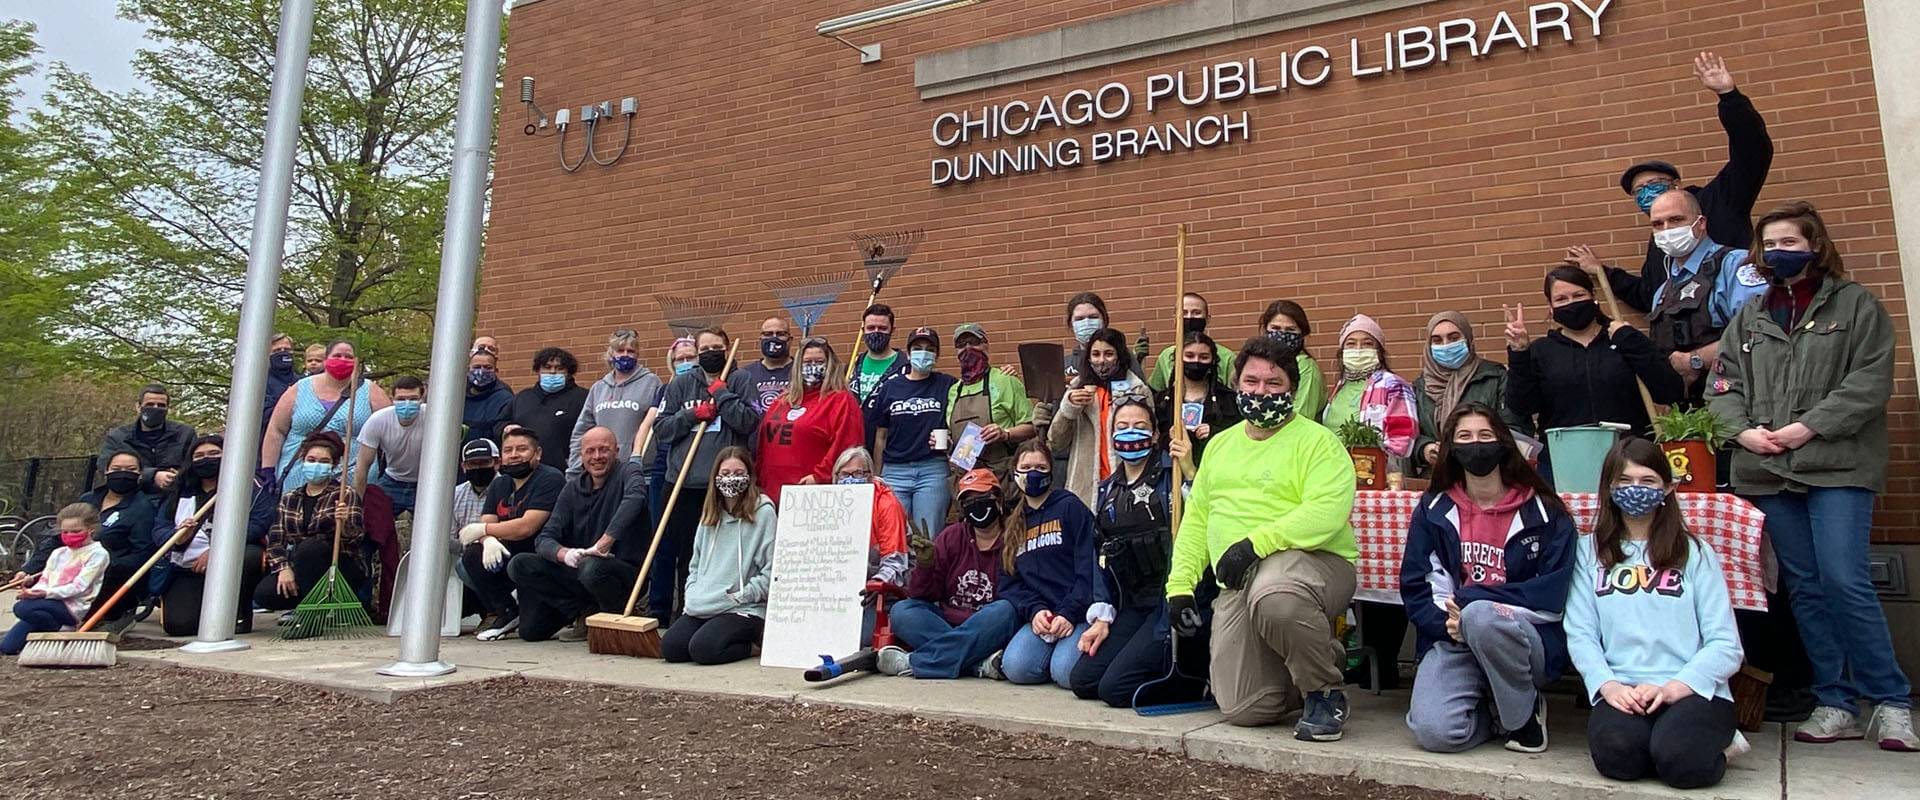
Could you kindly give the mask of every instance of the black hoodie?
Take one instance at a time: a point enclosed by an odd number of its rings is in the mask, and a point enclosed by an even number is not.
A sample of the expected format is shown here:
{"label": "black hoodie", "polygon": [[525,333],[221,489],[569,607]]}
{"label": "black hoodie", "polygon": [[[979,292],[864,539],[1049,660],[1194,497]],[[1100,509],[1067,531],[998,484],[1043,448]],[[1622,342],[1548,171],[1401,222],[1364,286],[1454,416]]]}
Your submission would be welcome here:
{"label": "black hoodie", "polygon": [[573,382],[570,376],[566,386],[560,392],[548,393],[537,385],[513,395],[508,417],[512,423],[532,430],[539,439],[542,450],[541,463],[564,471],[568,469],[572,433],[589,391]]}
{"label": "black hoodie", "polygon": [[560,548],[587,548],[596,543],[602,534],[612,533],[616,540],[613,555],[636,566],[645,556],[651,532],[645,530],[648,517],[646,471],[640,457],[615,461],[601,486],[594,489],[590,476],[583,471],[570,476],[550,516],[537,536],[534,548],[541,557],[554,561]]}
{"label": "black hoodie", "polygon": [[1508,350],[1509,370],[1505,401],[1511,410],[1525,418],[1538,417],[1536,431],[1614,421],[1631,425],[1636,435],[1645,436],[1651,424],[1635,383],[1636,378],[1646,386],[1655,404],[1673,404],[1685,396],[1685,385],[1646,335],[1629,326],[1610,335],[1603,328],[1590,345],[1582,346],[1557,329],[1532,342],[1527,350]]}

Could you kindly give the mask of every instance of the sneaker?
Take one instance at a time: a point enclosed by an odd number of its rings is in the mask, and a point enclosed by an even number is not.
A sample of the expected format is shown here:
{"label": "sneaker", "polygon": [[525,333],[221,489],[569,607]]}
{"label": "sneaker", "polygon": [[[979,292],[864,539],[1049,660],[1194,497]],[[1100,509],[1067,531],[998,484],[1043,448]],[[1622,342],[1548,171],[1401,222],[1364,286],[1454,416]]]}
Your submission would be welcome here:
{"label": "sneaker", "polygon": [[888,646],[880,649],[876,655],[876,670],[884,675],[911,677],[913,673],[908,652],[899,646]]}
{"label": "sneaker", "polygon": [[1880,749],[1897,752],[1920,752],[1920,737],[1916,737],[1909,708],[1880,705],[1875,708],[1868,724],[1866,738],[1877,743]]}
{"label": "sneaker", "polygon": [[287,626],[292,620],[294,615],[292,610],[281,612],[276,619],[276,626]]}
{"label": "sneaker", "polygon": [[1724,757],[1730,762],[1737,758],[1746,754],[1751,751],[1751,744],[1741,731],[1736,729],[1733,734],[1731,742],[1723,751]]}
{"label": "sneaker", "polygon": [[157,607],[157,601],[153,599],[149,599],[139,604],[134,613],[134,618],[136,622],[143,622],[148,619]]}
{"label": "sneaker", "polygon": [[1856,715],[1843,709],[1826,706],[1822,706],[1815,709],[1807,720],[1795,729],[1794,740],[1805,743],[1829,743],[1842,740],[1862,739],[1864,735]]}
{"label": "sneaker", "polygon": [[1343,691],[1335,690],[1326,692],[1311,692],[1306,695],[1304,713],[1295,726],[1295,738],[1304,741],[1329,742],[1340,740],[1343,736],[1344,723],[1348,713],[1347,701]]}
{"label": "sneaker", "polygon": [[587,628],[584,618],[577,618],[572,624],[556,633],[554,637],[557,641],[573,643],[582,642],[587,639]]}
{"label": "sneaker", "polygon": [[136,611],[130,610],[106,622],[99,627],[106,632],[116,641],[128,629],[138,622]]}
{"label": "sneaker", "polygon": [[975,667],[973,673],[975,677],[993,680],[1006,680],[1001,667],[1004,654],[1004,650],[996,652]]}
{"label": "sneaker", "polygon": [[1510,751],[1531,754],[1545,753],[1548,746],[1545,701],[1543,696],[1537,696],[1534,712],[1521,727],[1508,733],[1505,748]]}
{"label": "sneaker", "polygon": [[483,623],[475,638],[480,641],[493,641],[503,638],[517,630],[519,625],[519,613],[516,610],[494,615]]}

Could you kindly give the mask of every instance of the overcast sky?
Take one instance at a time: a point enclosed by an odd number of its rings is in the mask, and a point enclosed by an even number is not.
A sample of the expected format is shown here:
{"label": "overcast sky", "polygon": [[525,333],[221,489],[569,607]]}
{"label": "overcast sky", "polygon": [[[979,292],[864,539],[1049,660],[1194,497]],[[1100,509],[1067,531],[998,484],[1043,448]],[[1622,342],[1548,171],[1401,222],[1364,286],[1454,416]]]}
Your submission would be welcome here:
{"label": "overcast sky", "polygon": [[58,61],[92,76],[101,88],[115,91],[136,87],[137,80],[130,63],[133,51],[147,45],[142,26],[115,17],[116,0],[0,0],[0,19],[19,19],[37,24],[36,40],[41,49],[36,61],[44,68],[21,81],[21,106],[39,107],[47,87],[45,65]]}

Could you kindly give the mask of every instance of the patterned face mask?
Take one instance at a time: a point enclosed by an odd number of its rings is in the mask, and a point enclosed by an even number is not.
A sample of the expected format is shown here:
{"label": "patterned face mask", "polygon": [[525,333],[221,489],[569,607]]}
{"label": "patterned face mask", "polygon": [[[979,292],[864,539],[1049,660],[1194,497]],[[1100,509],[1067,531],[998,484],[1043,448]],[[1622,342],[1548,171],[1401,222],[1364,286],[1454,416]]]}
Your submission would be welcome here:
{"label": "patterned face mask", "polygon": [[1278,343],[1288,350],[1299,351],[1304,348],[1304,337],[1298,332],[1283,330],[1269,330],[1264,333],[1266,337]]}
{"label": "patterned face mask", "polygon": [[750,483],[750,479],[743,475],[727,475],[716,478],[715,484],[722,496],[730,499],[739,497],[744,493]]}
{"label": "patterned face mask", "polygon": [[1117,429],[1112,435],[1112,445],[1116,454],[1123,460],[1132,462],[1144,459],[1152,453],[1152,432],[1137,428]]}
{"label": "patterned face mask", "polygon": [[1615,487],[1611,492],[1611,497],[1622,513],[1630,517],[1643,517],[1653,513],[1665,500],[1665,491],[1658,487],[1637,485]]}
{"label": "patterned face mask", "polygon": [[1251,394],[1241,391],[1237,396],[1238,409],[1245,420],[1256,427],[1270,429],[1279,427],[1294,411],[1294,397],[1292,392],[1284,392],[1269,394]]}

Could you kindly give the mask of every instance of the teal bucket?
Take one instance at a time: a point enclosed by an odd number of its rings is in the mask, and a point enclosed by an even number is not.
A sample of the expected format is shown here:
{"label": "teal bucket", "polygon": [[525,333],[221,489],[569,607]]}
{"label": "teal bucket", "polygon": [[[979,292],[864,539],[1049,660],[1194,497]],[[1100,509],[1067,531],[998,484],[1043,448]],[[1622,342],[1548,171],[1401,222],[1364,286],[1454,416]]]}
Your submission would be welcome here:
{"label": "teal bucket", "polygon": [[1547,431],[1547,446],[1552,469],[1554,485],[1559,492],[1591,493],[1598,490],[1601,477],[1601,469],[1606,455],[1614,445],[1620,432],[1612,427],[1594,425],[1551,429]]}

